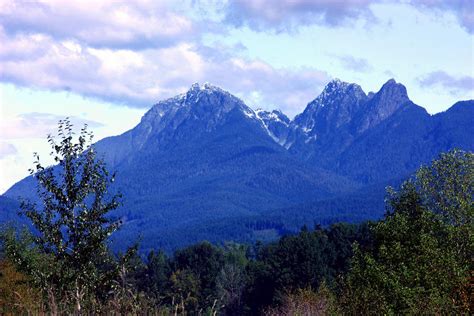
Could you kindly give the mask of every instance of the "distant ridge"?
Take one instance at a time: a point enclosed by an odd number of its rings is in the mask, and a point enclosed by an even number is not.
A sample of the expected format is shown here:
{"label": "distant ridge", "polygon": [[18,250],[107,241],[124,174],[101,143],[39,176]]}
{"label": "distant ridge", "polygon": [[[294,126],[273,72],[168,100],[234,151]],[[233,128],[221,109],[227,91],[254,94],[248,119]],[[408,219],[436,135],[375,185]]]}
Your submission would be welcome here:
{"label": "distant ridge", "polygon": [[[431,115],[410,100],[406,88],[392,79],[386,82],[378,92],[367,95],[359,85],[336,79],[328,83],[323,92],[307,105],[304,111],[291,120],[279,110],[269,111],[250,109],[243,101],[224,90],[210,84],[193,84],[187,92],[157,103],[144,116],[137,126],[121,135],[103,139],[95,145],[108,164],[109,169],[117,171],[117,181],[114,188],[122,192],[125,198],[124,204],[114,215],[123,218],[125,224],[116,237],[117,248],[125,240],[134,240],[141,234],[143,249],[162,247],[169,250],[204,239],[217,242],[228,240],[244,241],[267,240],[298,229],[304,224],[312,225],[316,223],[325,225],[338,221],[359,221],[383,215],[384,186],[398,183],[421,165],[428,162],[442,152],[456,147],[473,152],[474,118],[474,100],[460,101],[443,113]],[[10,217],[18,196],[34,198],[34,181],[29,177],[17,183],[0,198],[0,221]]]}

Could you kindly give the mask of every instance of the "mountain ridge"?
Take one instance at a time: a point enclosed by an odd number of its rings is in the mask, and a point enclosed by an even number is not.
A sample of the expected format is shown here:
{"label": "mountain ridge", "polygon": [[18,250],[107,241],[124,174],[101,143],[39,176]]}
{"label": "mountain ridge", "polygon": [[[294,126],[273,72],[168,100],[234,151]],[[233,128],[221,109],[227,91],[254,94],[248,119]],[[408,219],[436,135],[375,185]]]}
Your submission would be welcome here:
{"label": "mountain ridge", "polygon": [[[110,170],[118,171],[114,190],[123,192],[125,198],[124,205],[113,215],[123,219],[124,226],[117,236],[119,245],[122,240],[132,240],[139,232],[143,237],[143,249],[153,248],[157,244],[167,249],[173,249],[195,241],[203,236],[212,241],[221,242],[230,238],[239,241],[253,241],[264,236],[270,237],[297,229],[299,224],[329,223],[340,220],[357,221],[377,218],[385,213],[382,207],[384,186],[389,183],[397,183],[441,152],[456,147],[472,151],[474,146],[469,136],[474,134],[474,100],[458,102],[446,111],[435,115],[429,115],[426,110],[410,101],[406,87],[392,79],[384,84],[378,92],[367,95],[359,85],[335,80],[330,82],[319,96],[309,103],[303,112],[291,120],[279,110],[267,111],[248,107],[243,101],[224,90],[210,84],[193,84],[187,92],[156,103],[142,118],[139,124],[125,133],[100,140],[93,146],[102,154]],[[34,180],[29,177],[14,185],[3,196],[11,207],[11,199],[20,196],[34,198]],[[202,231],[202,227],[210,227],[217,223],[223,227],[217,231]],[[0,201],[0,211],[7,209]]]}

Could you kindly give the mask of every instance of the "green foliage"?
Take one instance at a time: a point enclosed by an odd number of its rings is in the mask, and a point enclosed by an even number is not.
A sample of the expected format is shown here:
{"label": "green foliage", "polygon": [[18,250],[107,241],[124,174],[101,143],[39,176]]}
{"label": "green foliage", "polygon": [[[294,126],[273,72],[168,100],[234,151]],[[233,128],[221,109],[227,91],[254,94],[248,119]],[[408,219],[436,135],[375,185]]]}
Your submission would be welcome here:
{"label": "green foliage", "polygon": [[147,259],[147,263],[140,277],[139,288],[146,292],[152,298],[158,301],[163,300],[166,296],[166,289],[169,288],[169,276],[171,273],[171,268],[170,264],[169,259],[164,252],[160,251],[157,252],[153,251],[149,253]]}
{"label": "green foliage", "polygon": [[196,292],[197,298],[201,307],[206,306],[211,306],[218,297],[216,295],[217,277],[224,264],[224,256],[223,251],[207,242],[203,242],[183,249],[176,252],[172,263],[175,269],[182,272],[185,271],[195,279],[199,286],[199,292]]}
{"label": "green foliage", "polygon": [[429,167],[423,167],[417,173],[415,178],[404,183],[399,192],[390,189],[389,208],[385,219],[372,226],[374,241],[372,247],[359,247],[356,243],[351,270],[347,277],[347,286],[343,305],[347,307],[349,313],[378,314],[408,313],[413,314],[446,314],[469,313],[469,295],[466,291],[473,268],[470,256],[473,252],[472,233],[472,219],[474,166],[472,154],[458,151],[453,151],[443,155]]}
{"label": "green foliage", "polygon": [[238,315],[242,314],[243,302],[243,294],[246,283],[246,275],[245,270],[248,264],[249,260],[247,257],[248,250],[248,246],[232,243],[227,243],[224,248],[224,264],[217,276],[216,283],[217,298],[218,297],[226,315]]}
{"label": "green foliage", "polygon": [[326,229],[318,228],[313,231],[304,228],[298,235],[285,237],[274,243],[259,249],[257,255],[257,260],[250,262],[248,269],[248,284],[245,291],[245,298],[248,310],[256,311],[261,310],[266,306],[274,304],[278,305],[283,303],[288,292],[301,288],[318,288],[325,280],[329,286],[335,287],[337,277],[347,271],[352,253],[352,242],[357,241],[365,244],[369,238],[365,235],[367,230],[365,225],[358,226],[345,224],[338,224]]}
{"label": "green foliage", "polygon": [[199,305],[200,289],[200,285],[199,280],[196,276],[192,271],[188,269],[182,270],[177,270],[171,275],[170,279],[171,283],[172,303],[173,305],[177,305],[179,311],[183,312],[189,311],[194,312],[198,311]]}
{"label": "green foliage", "polygon": [[[146,255],[138,252],[138,244],[117,256],[110,254],[107,239],[119,227],[119,222],[112,220],[109,213],[118,206],[119,196],[106,192],[114,177],[110,176],[90,145],[91,134],[84,128],[74,144],[71,124],[67,120],[59,124],[60,141],[47,137],[53,149],[52,155],[59,166],[44,168],[37,157],[32,175],[38,180],[38,194],[43,205],[38,207],[32,203],[23,203],[23,213],[33,224],[34,231],[6,229],[2,232],[0,248],[0,313],[44,313],[57,314],[86,313],[179,315],[257,315],[382,314],[472,314],[472,288],[469,282],[473,272],[474,164],[473,154],[455,150],[441,155],[432,165],[423,167],[397,191],[388,189],[387,212],[383,221],[353,225],[341,223],[324,228],[317,226],[313,231],[304,227],[298,234],[286,236],[277,241],[265,245],[258,243],[253,247],[232,243],[216,246],[208,242],[202,242],[177,251],[170,258],[162,251],[151,251]],[[272,225],[270,218],[258,229],[267,232]]]}
{"label": "green foliage", "polygon": [[[109,213],[119,205],[119,195],[108,196],[107,188],[114,180],[114,176],[109,175],[104,163],[97,159],[94,149],[91,145],[92,135],[84,125],[75,143],[71,122],[67,119],[59,122],[58,139],[49,135],[48,141],[52,149],[51,155],[58,166],[45,168],[40,162],[39,156],[35,154],[35,167],[29,171],[38,183],[37,193],[42,204],[39,208],[36,204],[26,201],[22,203],[22,213],[30,220],[34,228],[34,233],[26,240],[15,246],[11,237],[6,252],[27,274],[31,275],[40,288],[48,295],[51,308],[57,311],[57,301],[74,303],[76,311],[80,311],[86,303],[93,303],[97,295],[97,291],[109,286],[114,276],[114,263],[108,251],[107,239],[119,226],[119,222],[110,219]],[[27,252],[36,251],[36,256],[29,256]],[[106,267],[107,271],[102,270]]]}
{"label": "green foliage", "polygon": [[455,226],[472,225],[474,221],[474,154],[455,149],[447,153],[442,153],[438,159],[434,161],[431,166],[425,166],[419,169],[416,175],[415,183],[423,203],[429,210],[442,216],[445,221]]}

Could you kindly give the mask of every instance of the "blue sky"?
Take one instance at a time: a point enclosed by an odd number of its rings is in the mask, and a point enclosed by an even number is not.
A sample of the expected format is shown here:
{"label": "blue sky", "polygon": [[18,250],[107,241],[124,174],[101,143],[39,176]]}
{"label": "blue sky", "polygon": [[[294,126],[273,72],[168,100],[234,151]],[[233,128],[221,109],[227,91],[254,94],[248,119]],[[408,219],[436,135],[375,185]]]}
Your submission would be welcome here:
{"label": "blue sky", "polygon": [[239,96],[251,107],[280,108],[291,117],[302,111],[306,105],[320,93],[326,83],[334,78],[359,83],[366,92],[377,91],[390,77],[406,85],[411,99],[432,113],[442,112],[458,100],[474,99],[474,0],[415,0],[411,1],[331,0],[292,0],[270,1],[257,0],[225,1],[210,0],[168,1],[102,1],[96,0],[74,1],[4,1],[0,3],[0,194],[29,173],[35,150],[47,163],[49,150],[44,136],[55,131],[58,119],[69,116],[77,127],[87,122],[98,139],[123,132],[133,127],[152,104],[187,90],[193,82],[211,82]]}

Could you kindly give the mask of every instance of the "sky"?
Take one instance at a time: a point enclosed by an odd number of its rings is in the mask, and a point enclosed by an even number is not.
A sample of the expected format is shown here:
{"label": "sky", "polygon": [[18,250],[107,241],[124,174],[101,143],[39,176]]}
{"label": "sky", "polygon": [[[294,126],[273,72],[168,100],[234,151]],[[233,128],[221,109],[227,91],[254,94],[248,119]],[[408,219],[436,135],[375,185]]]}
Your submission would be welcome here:
{"label": "sky", "polygon": [[74,0],[22,1],[0,0],[0,194],[27,175],[33,164],[33,152],[38,152],[43,163],[50,163],[46,135],[56,132],[58,120],[69,117],[78,129],[86,122],[95,135],[95,140],[122,133],[136,125],[147,110],[158,101],[186,91],[195,82],[210,82],[236,95],[252,108],[280,109],[292,118],[322,91],[329,81],[335,78],[359,84],[365,92],[376,91],[391,77],[405,85],[412,100],[432,114],[445,110],[459,100],[474,99],[474,0],[408,0],[404,1],[340,0],[251,0],[219,1],[215,0],[163,1]]}

